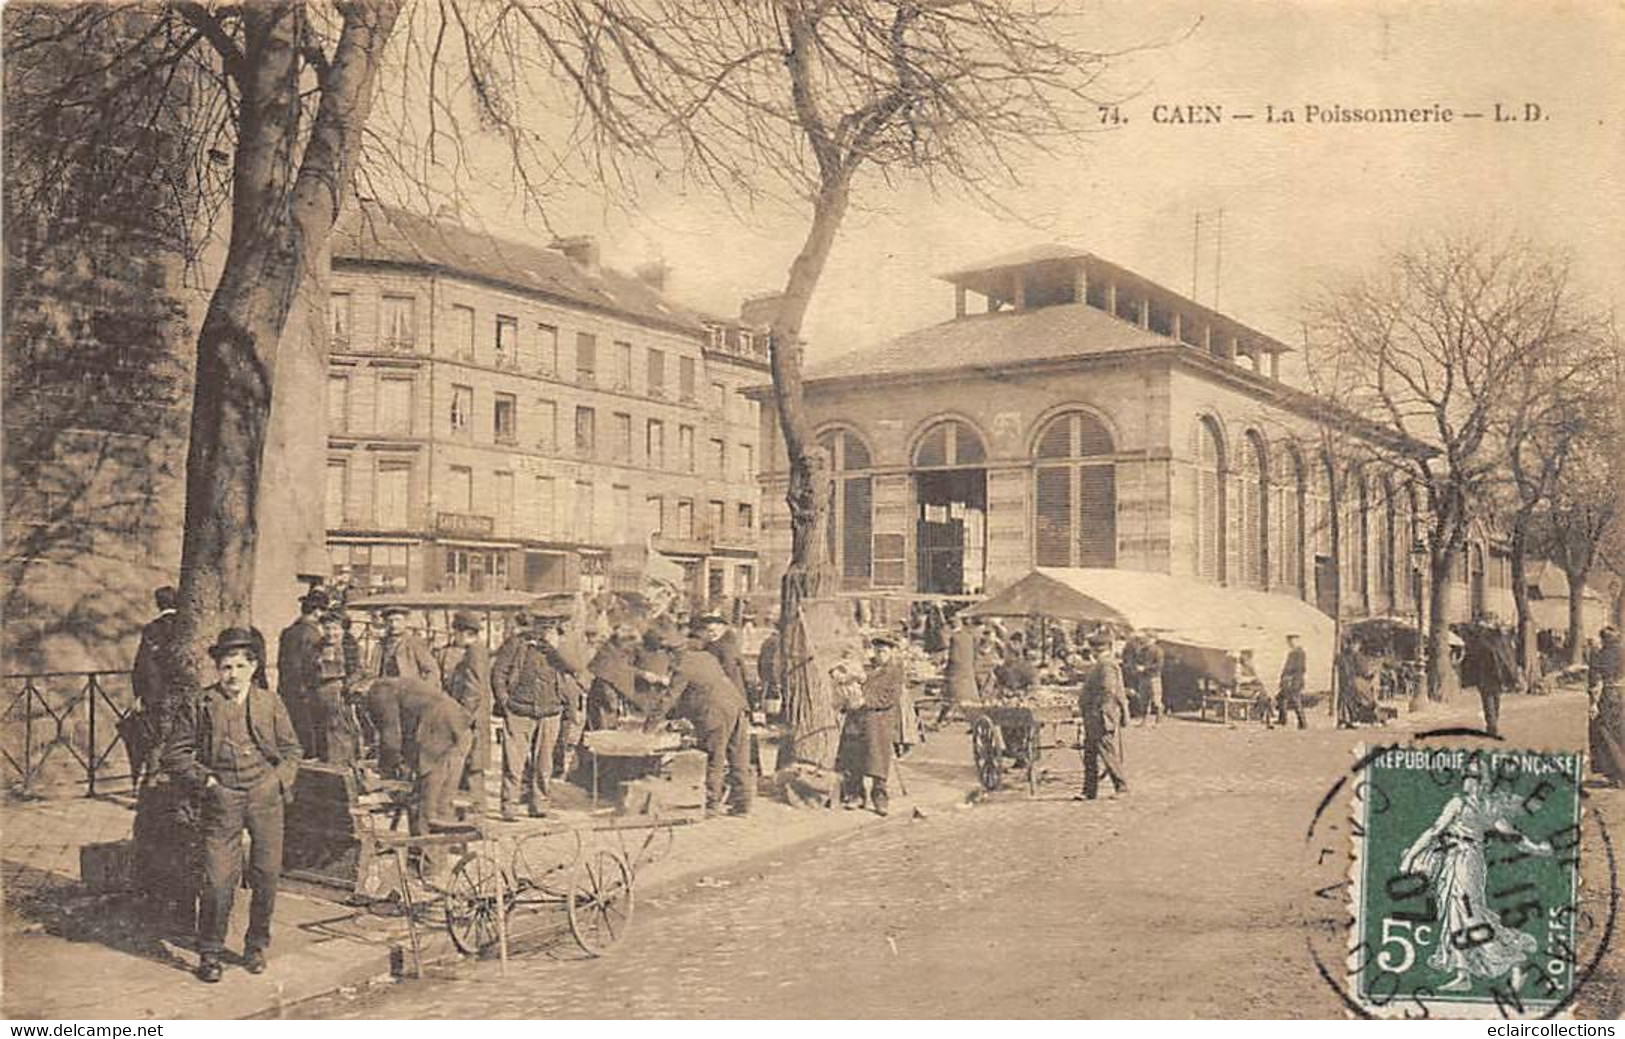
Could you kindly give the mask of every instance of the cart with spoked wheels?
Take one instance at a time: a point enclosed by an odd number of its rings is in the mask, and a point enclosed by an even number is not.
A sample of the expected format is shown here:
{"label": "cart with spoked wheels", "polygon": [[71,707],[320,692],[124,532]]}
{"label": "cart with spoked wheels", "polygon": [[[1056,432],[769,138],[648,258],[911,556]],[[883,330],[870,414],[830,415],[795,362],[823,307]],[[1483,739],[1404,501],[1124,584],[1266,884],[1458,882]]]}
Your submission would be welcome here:
{"label": "cart with spoked wheels", "polygon": [[1064,771],[1076,771],[1076,766],[1065,770],[1045,764],[1047,751],[1076,750],[1081,744],[1081,725],[1074,694],[1065,694],[1073,699],[1069,702],[1055,694],[1043,700],[1014,699],[996,703],[967,703],[961,706],[969,724],[974,764],[979,784],[987,793],[999,789],[1007,772],[1022,773],[1030,796],[1036,796],[1039,784],[1044,777]]}
{"label": "cart with spoked wheels", "polygon": [[672,827],[682,821],[645,820],[589,827],[568,827],[526,834],[509,841],[490,841],[471,846],[453,868],[443,894],[446,927],[454,945],[464,954],[479,954],[507,939],[507,920],[518,907],[562,909],[570,935],[584,954],[600,957],[625,936],[633,918],[637,871],[665,855],[673,841]]}

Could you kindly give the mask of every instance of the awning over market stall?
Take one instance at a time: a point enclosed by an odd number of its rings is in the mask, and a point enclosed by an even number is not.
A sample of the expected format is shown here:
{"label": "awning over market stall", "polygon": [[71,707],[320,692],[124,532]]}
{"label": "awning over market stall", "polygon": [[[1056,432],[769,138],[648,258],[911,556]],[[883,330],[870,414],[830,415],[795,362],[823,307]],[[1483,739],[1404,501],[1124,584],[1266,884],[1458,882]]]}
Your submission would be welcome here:
{"label": "awning over market stall", "polygon": [[1274,690],[1286,652],[1285,635],[1298,633],[1307,656],[1307,689],[1314,692],[1330,688],[1335,642],[1334,620],[1295,596],[1221,587],[1165,574],[1118,569],[1084,568],[1038,568],[1003,591],[965,610],[967,616],[1006,617],[1045,617],[1066,622],[1104,624],[1152,632],[1171,648],[1183,648],[1191,663],[1210,675],[1221,676],[1227,652],[1252,649],[1257,672],[1268,688]]}

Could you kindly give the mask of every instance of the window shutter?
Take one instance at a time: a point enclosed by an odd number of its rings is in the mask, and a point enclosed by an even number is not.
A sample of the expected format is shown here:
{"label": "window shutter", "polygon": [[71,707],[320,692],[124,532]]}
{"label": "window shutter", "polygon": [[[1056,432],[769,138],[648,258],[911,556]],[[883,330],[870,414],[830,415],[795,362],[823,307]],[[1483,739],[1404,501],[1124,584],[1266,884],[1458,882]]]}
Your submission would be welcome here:
{"label": "window shutter", "polygon": [[872,483],[869,477],[852,477],[844,480],[844,497],[842,513],[843,585],[849,587],[867,587],[871,572],[872,540]]}
{"label": "window shutter", "polygon": [[1072,524],[1071,495],[1071,469],[1067,467],[1044,467],[1035,472],[1036,523],[1035,540],[1035,562],[1037,566],[1067,567],[1071,565],[1070,540]]}
{"label": "window shutter", "polygon": [[1078,547],[1077,560],[1081,567],[1115,567],[1116,532],[1115,527],[1115,468],[1110,465],[1091,465],[1078,469],[1080,486],[1079,501]]}

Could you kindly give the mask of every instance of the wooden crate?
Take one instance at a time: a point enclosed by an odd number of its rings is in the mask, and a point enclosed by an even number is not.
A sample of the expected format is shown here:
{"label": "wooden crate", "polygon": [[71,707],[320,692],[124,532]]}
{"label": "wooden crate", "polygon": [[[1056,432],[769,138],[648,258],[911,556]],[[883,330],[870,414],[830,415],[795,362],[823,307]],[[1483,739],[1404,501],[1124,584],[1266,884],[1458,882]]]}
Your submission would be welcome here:
{"label": "wooden crate", "polygon": [[121,893],[134,890],[136,885],[136,847],[133,839],[89,844],[80,847],[80,879],[91,892],[101,894]]}

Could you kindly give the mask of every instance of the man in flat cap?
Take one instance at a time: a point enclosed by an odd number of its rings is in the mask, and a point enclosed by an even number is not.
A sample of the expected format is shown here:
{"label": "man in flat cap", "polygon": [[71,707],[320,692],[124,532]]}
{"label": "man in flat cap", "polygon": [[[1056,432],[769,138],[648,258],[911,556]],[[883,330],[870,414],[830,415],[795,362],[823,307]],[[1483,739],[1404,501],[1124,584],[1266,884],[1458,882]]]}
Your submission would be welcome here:
{"label": "man in flat cap", "polygon": [[437,687],[441,685],[440,671],[431,651],[423,640],[408,630],[409,608],[391,604],[380,611],[386,629],[373,649],[366,672],[369,678],[390,677],[419,678]]}
{"label": "man in flat cap", "polygon": [[741,660],[738,636],[720,613],[708,612],[700,617],[697,622],[706,651],[716,658],[724,673],[736,686],[749,705],[755,706],[755,691]]}
{"label": "man in flat cap", "polygon": [[716,658],[704,649],[705,624],[695,623],[687,640],[675,629],[663,633],[662,642],[676,655],[665,700],[651,713],[647,726],[652,728],[668,718],[686,719],[693,725],[697,746],[707,753],[706,788],[707,811],[713,813],[722,811],[727,785],[733,788],[733,814],[742,815],[749,813],[755,792],[749,766],[749,717],[746,702],[738,687],[726,676]]}
{"label": "man in flat cap", "polygon": [[1095,660],[1084,673],[1080,702],[1083,725],[1083,789],[1078,799],[1096,800],[1102,768],[1110,778],[1117,793],[1126,793],[1128,786],[1124,768],[1120,735],[1129,718],[1129,709],[1121,671],[1113,652],[1113,640],[1110,632],[1101,629],[1090,636],[1089,641]]}
{"label": "man in flat cap", "polygon": [[577,719],[573,666],[559,651],[563,627],[571,619],[568,610],[553,608],[533,611],[525,641],[517,648],[501,681],[493,684],[496,708],[503,718],[503,777],[501,797],[502,819],[516,821],[518,804],[523,801],[532,817],[545,817],[555,747],[566,722],[574,723]]}
{"label": "man in flat cap", "polygon": [[861,701],[847,707],[838,759],[843,783],[842,803],[853,807],[865,804],[864,779],[870,780],[867,803],[879,815],[885,816],[890,808],[887,781],[892,767],[899,700],[903,696],[906,679],[898,652],[898,639],[890,634],[880,634],[869,640],[875,663],[863,679]]}
{"label": "man in flat cap", "polygon": [[1297,633],[1288,633],[1286,637],[1288,651],[1281,671],[1277,702],[1277,723],[1285,728],[1289,710],[1295,714],[1298,730],[1307,728],[1302,702],[1306,678],[1306,655]]}
{"label": "man in flat cap", "polygon": [[491,719],[493,711],[492,663],[490,654],[480,637],[482,629],[479,617],[471,611],[459,610],[454,613],[451,626],[452,641],[442,653],[440,663],[446,693],[474,717],[472,744],[462,781],[477,811],[484,813],[486,802],[485,778],[491,764]]}
{"label": "man in flat cap", "polygon": [[242,868],[242,831],[250,833],[249,882],[252,892],[244,958],[245,969],[256,974],[264,971],[283,854],[284,808],[291,799],[303,751],[282,700],[253,680],[262,663],[263,641],[249,628],[224,628],[208,651],[216,664],[218,681],[178,714],[162,761],[170,776],[197,791],[201,802],[200,834],[203,846],[203,873],[197,929],[200,962],[196,975],[210,984],[221,979],[224,941]]}

